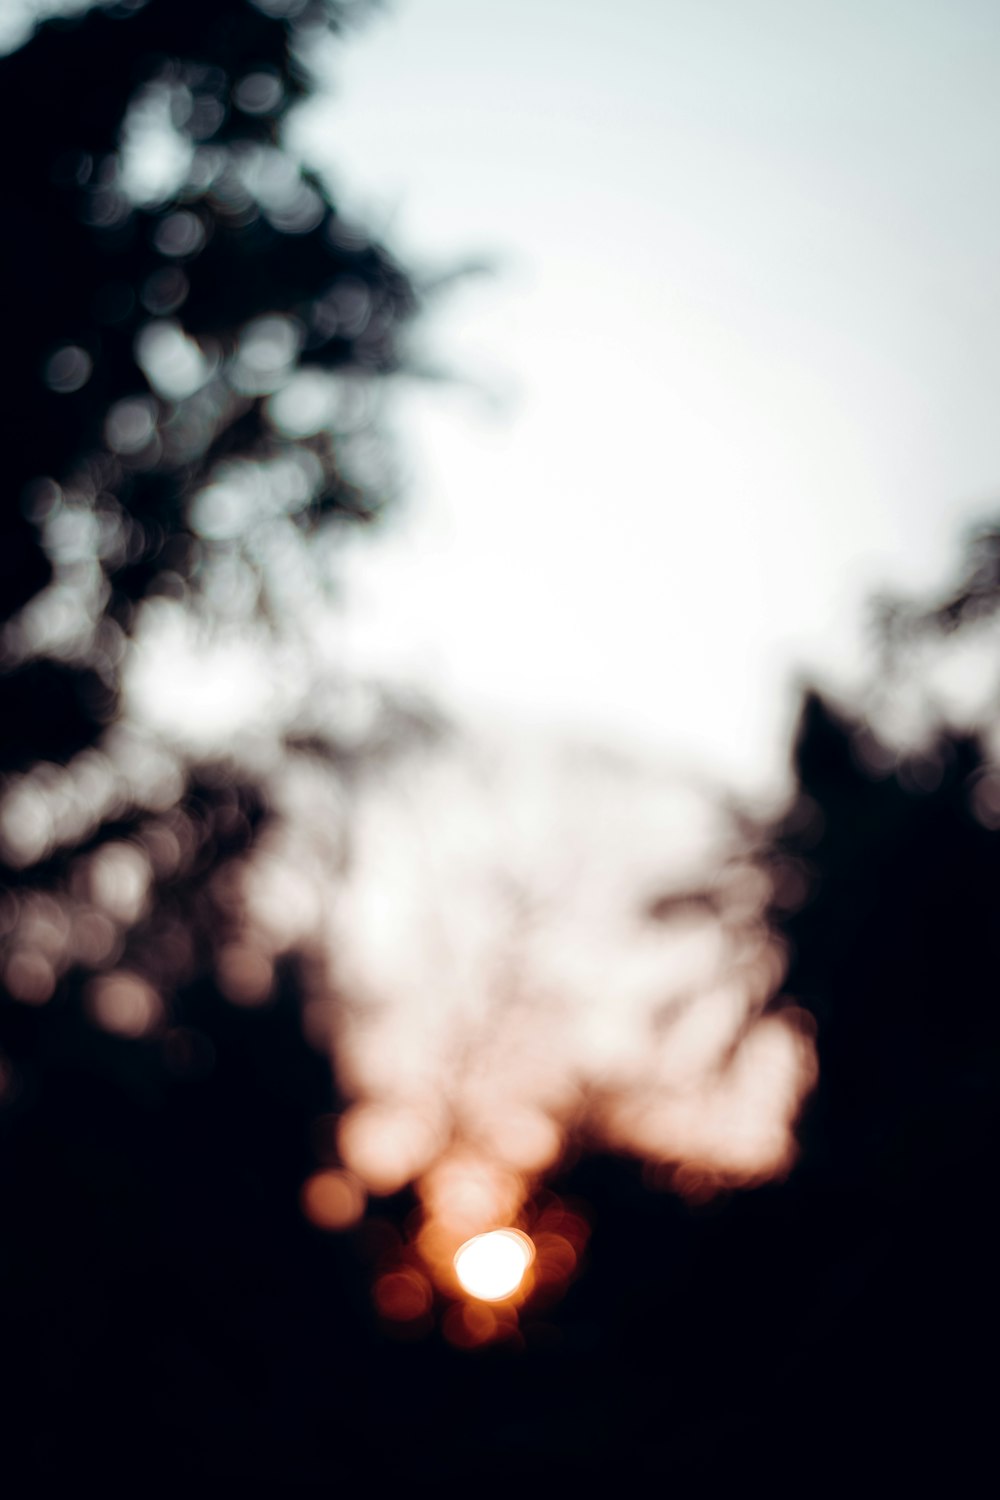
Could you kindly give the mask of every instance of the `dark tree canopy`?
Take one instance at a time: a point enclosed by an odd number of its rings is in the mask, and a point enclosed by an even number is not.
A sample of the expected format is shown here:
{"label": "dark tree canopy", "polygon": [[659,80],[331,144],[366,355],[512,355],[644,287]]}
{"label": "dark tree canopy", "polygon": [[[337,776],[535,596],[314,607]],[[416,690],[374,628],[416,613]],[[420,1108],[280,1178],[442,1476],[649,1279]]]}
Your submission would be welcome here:
{"label": "dark tree canopy", "polygon": [[[349,1253],[309,1241],[298,1205],[299,1183],[316,1161],[309,1130],[335,1103],[328,1062],[303,1042],[297,1006],[302,976],[291,958],[267,973],[268,1008],[234,1009],[219,990],[216,959],[229,948],[245,995],[246,971],[220,874],[247,849],[268,810],[260,785],[224,766],[195,766],[119,729],[123,667],[144,608],[159,597],[234,633],[279,625],[279,599],[299,586],[290,555],[321,591],[330,577],[322,543],[331,529],[375,517],[389,492],[373,400],[381,379],[403,365],[402,332],[418,301],[411,281],[384,248],[338,213],[326,187],[282,146],[287,111],[309,90],[308,52],[323,30],[342,30],[366,6],[339,0],[150,0],[100,6],[41,25],[21,49],[0,60],[0,114],[7,149],[0,173],[5,455],[0,512],[0,1193],[6,1229],[0,1255],[5,1373],[13,1379],[2,1422],[19,1435],[10,1459],[38,1476],[96,1463],[99,1452],[134,1475],[163,1445],[143,1413],[161,1387],[180,1472],[244,1473],[246,1402],[230,1393],[202,1408],[208,1376],[202,1301],[227,1302],[226,1277],[252,1281],[256,1320],[265,1281],[311,1261],[323,1278],[358,1285]],[[334,1322],[343,1348],[358,1344],[365,1317],[342,1304]],[[112,1389],[126,1406],[109,1454],[101,1406]],[[240,1315],[223,1312],[222,1363],[244,1346]],[[299,1356],[303,1373],[324,1359],[319,1345]]]}
{"label": "dark tree canopy", "polygon": [[[7,770],[32,758],[62,760],[88,742],[114,711],[117,663],[138,602],[157,589],[201,591],[218,562],[237,554],[257,575],[259,604],[267,606],[266,561],[253,535],[276,512],[287,514],[305,534],[339,516],[368,516],[380,507],[363,419],[333,406],[360,405],[369,380],[399,367],[399,330],[416,305],[411,283],[383,249],[339,215],[324,186],[282,149],[282,122],[308,86],[307,47],[320,28],[341,28],[360,7],[332,0],[288,4],[258,0],[153,0],[143,5],[112,5],[43,25],[23,49],[3,61],[0,118],[7,143],[2,181],[5,230],[0,256],[4,313],[5,455],[0,550],[0,613],[4,619],[0,713],[18,726],[3,748]],[[215,504],[197,497],[220,478],[228,487]],[[347,371],[356,378],[353,398],[330,382]]]}

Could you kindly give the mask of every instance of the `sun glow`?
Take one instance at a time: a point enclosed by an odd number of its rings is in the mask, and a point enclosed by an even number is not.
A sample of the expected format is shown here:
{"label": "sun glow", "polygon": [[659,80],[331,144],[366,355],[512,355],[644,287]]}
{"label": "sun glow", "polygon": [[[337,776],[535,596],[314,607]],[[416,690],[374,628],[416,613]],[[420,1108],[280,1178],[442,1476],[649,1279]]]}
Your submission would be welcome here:
{"label": "sun glow", "polygon": [[477,1235],[461,1246],[454,1256],[455,1271],[463,1290],[481,1301],[500,1301],[513,1295],[519,1288],[535,1254],[534,1246],[528,1236],[514,1229],[500,1229]]}

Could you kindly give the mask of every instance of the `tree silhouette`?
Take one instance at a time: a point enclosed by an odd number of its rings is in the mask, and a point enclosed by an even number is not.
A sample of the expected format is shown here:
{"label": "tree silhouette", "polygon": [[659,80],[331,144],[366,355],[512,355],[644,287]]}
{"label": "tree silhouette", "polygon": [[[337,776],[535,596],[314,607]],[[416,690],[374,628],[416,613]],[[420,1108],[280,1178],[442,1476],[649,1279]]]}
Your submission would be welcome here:
{"label": "tree silhouette", "polygon": [[[157,0],[102,6],[42,25],[24,48],[3,60],[0,111],[11,148],[3,175],[6,233],[0,250],[7,373],[0,593],[1,859],[10,891],[3,975],[14,1000],[41,1005],[61,986],[76,994],[88,973],[113,967],[124,942],[131,971],[161,992],[200,972],[212,943],[175,942],[180,921],[189,935],[199,930],[196,896],[218,860],[247,841],[262,801],[259,782],[233,765],[230,745],[211,777],[157,733],[137,732],[121,702],[131,640],[157,602],[197,633],[186,665],[154,664],[147,690],[156,714],[197,724],[192,661],[214,635],[256,643],[302,626],[329,589],[329,536],[376,515],[390,488],[372,400],[377,383],[403,363],[401,333],[418,302],[412,283],[384,249],[338,213],[324,184],[286,151],[282,131],[289,110],[309,89],[309,49],[323,30],[342,30],[361,7],[344,0]],[[110,916],[119,935],[102,946],[70,932],[101,907],[96,888],[131,878],[148,893]],[[159,863],[148,840],[177,839],[155,821],[177,815],[184,825],[184,854]],[[38,945],[40,913],[55,911],[60,938]],[[165,678],[173,672],[174,697],[163,707]],[[315,717],[334,733],[325,699]],[[249,672],[266,670],[249,650]]]}
{"label": "tree silhouette", "polygon": [[[322,1278],[358,1280],[348,1252],[310,1240],[297,1204],[299,1182],[316,1160],[309,1127],[334,1102],[328,1064],[302,1042],[296,1003],[301,978],[292,959],[265,975],[270,1007],[247,1009],[262,983],[230,929],[219,874],[251,841],[267,810],[260,785],[221,760],[209,767],[161,749],[121,720],[123,672],[145,611],[159,602],[236,636],[282,629],[289,593],[312,605],[328,584],[326,537],[378,514],[389,490],[373,407],[378,382],[403,364],[402,331],[418,302],[412,281],[364,229],[342,218],[323,182],[293,159],[281,141],[286,114],[310,87],[308,49],[323,29],[343,30],[363,7],[345,0],[152,0],[99,6],[46,24],[0,65],[0,111],[7,147],[1,183],[5,467],[0,512],[0,864],[0,1194],[5,1222],[3,1340],[10,1379],[3,1426],[17,1434],[10,1461],[40,1476],[109,1457],[113,1469],[151,1463],[168,1427],[175,1433],[168,1471],[243,1472],[251,1466],[253,1404],[243,1388],[207,1397],[208,1370],[240,1349],[259,1379],[295,1358],[303,1374],[321,1367],[325,1337],[340,1341],[343,1400],[356,1373],[345,1351],[358,1344],[365,1319],[345,1301],[311,1352],[283,1336],[291,1306],[280,1267],[313,1265]],[[250,1351],[230,1273],[277,1321]],[[216,978],[219,952],[229,951],[230,990],[246,1003],[229,1006]]]}
{"label": "tree silhouette", "polygon": [[[308,86],[307,47],[316,27],[344,27],[358,7],[339,0],[147,0],[48,23],[1,65],[5,457],[0,545],[2,961],[0,1012],[0,1312],[6,1469],[62,1482],[99,1469],[145,1488],[154,1476],[288,1482],[427,1477],[481,1482],[484,1470],[529,1487],[545,1479],[701,1481],[883,1458],[902,1471],[922,1462],[928,1433],[968,1448],[990,1429],[969,1356],[988,1309],[990,1192],[997,1139],[998,784],[985,736],[947,728],[898,761],[862,718],[807,695],[796,750],[797,802],[766,839],[774,928],[792,955],[787,990],[815,1020],[820,1086],[803,1122],[803,1159],[784,1183],[701,1202],[651,1190],[637,1162],[569,1153],[554,1187],[594,1206],[589,1272],[513,1346],[466,1358],[436,1341],[387,1343],[371,1314],[366,1281],[414,1207],[406,1192],[385,1203],[354,1242],[314,1234],[299,1211],[298,1188],[326,1147],[315,1122],[338,1106],[326,1059],[302,1042],[296,1001],[312,984],[308,962],[286,947],[269,967],[238,926],[231,878],[235,862],[268,824],[268,786],[231,765],[174,758],[117,723],[128,640],[156,599],[239,632],[281,623],[284,601],[301,586],[296,543],[378,511],[366,390],[402,363],[401,332],[417,301],[410,280],[281,147],[282,122]],[[996,602],[996,541],[988,535],[945,606],[919,615],[946,627],[985,617]],[[321,833],[328,807],[307,803]]]}
{"label": "tree silhouette", "polygon": [[238,563],[256,608],[268,609],[274,562],[267,529],[279,517],[304,536],[340,517],[372,515],[383,498],[371,481],[370,434],[360,413],[366,379],[399,367],[399,328],[416,306],[412,285],[384,251],[340,216],[321,182],[281,146],[282,122],[308,86],[307,46],[320,28],[342,28],[356,4],[270,0],[156,0],[108,6],[46,25],[4,64],[0,114],[8,143],[3,182],[6,231],[1,252],[6,375],[0,610],[5,620],[1,712],[14,731],[3,746],[6,771],[37,759],[63,761],[92,741],[115,712],[122,645],[141,602],[157,592],[189,593],[205,605]]}

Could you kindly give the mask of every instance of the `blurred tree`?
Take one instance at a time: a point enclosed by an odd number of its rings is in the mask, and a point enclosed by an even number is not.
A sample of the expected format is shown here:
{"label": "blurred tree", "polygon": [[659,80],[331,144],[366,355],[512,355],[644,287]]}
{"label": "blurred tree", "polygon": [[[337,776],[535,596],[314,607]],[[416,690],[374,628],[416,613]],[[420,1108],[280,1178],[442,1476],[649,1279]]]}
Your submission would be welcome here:
{"label": "blurred tree", "polygon": [[[411,283],[381,248],[339,216],[324,187],[282,148],[281,124],[308,86],[309,39],[360,9],[339,0],[126,0],[45,25],[1,66],[5,460],[0,528],[0,847],[7,889],[0,897],[0,1212],[0,1347],[11,1389],[4,1406],[6,1469],[77,1482],[89,1467],[155,1476],[341,1481],[352,1469],[482,1480],[484,1461],[505,1477],[670,1480],[773,1467],[783,1453],[802,1464],[919,1452],[924,1431],[988,1432],[972,1381],[957,1379],[982,1320],[996,1120],[1000,779],[981,742],[953,730],[899,763],[864,722],[808,697],[796,752],[799,799],[767,844],[776,926],[793,954],[788,988],[817,1021],[821,1085],[805,1119],[803,1161],[786,1183],[703,1207],[651,1192],[629,1163],[570,1159],[562,1186],[597,1205],[592,1268],[523,1362],[458,1360],[440,1345],[386,1347],[373,1333],[361,1282],[393,1236],[391,1204],[355,1246],[311,1235],[298,1210],[298,1186],[316,1162],[315,1117],[335,1106],[327,1060],[305,1048],[290,997],[310,981],[285,952],[272,972],[233,925],[232,863],[260,828],[262,789],[212,767],[157,761],[153,745],[111,741],[129,635],[155,595],[239,628],[279,614],[301,583],[299,542],[379,507],[371,472],[369,381],[400,366],[400,332],[416,301]],[[936,618],[942,624],[988,616],[997,596],[995,535]]]}
{"label": "blurred tree", "polygon": [[399,367],[399,331],[416,304],[411,282],[382,249],[339,215],[326,190],[281,144],[284,118],[309,87],[308,52],[321,29],[342,29],[363,7],[349,0],[125,0],[41,25],[29,43],[1,64],[0,119],[7,144],[2,181],[5,228],[0,256],[4,316],[5,456],[0,544],[0,713],[6,726],[0,771],[67,758],[91,743],[116,711],[123,648],[139,603],[159,591],[211,611],[273,610],[280,571],[289,569],[288,537],[313,535],[335,517],[372,515],[382,499],[373,469],[368,380]]}
{"label": "blurred tree", "polygon": [[[418,303],[413,284],[388,253],[339,213],[326,188],[282,143],[287,113],[310,89],[309,50],[325,30],[341,31],[368,6],[349,0],[121,0],[49,20],[0,64],[4,441],[0,531],[0,1196],[2,1212],[0,1339],[13,1388],[2,1414],[33,1474],[62,1470],[66,1445],[95,1460],[111,1398],[122,1418],[117,1463],[161,1441],[146,1402],[161,1399],[182,1470],[199,1450],[214,1457],[252,1415],[252,1399],[219,1392],[190,1417],[183,1393],[201,1401],[207,1371],[233,1355],[266,1373],[288,1353],[288,1288],[266,1290],[275,1267],[316,1257],[297,1207],[298,1184],[315,1162],[308,1130],[333,1100],[329,1066],[300,1037],[295,964],[262,969],[228,927],[225,868],[252,840],[266,806],[260,784],[231,764],[205,767],[134,732],[122,718],[122,682],[133,638],[156,601],[237,635],[278,628],[291,598],[308,609],[328,583],[330,532],[376,515],[388,491],[375,407],[383,377],[403,366],[402,329]],[[241,1278],[253,1282],[255,1309],[285,1307],[248,1355]],[[358,1275],[328,1248],[319,1274]],[[293,1354],[314,1371],[327,1344]],[[182,706],[193,690],[183,670],[172,688]],[[357,1336],[337,1305],[337,1340]],[[229,1005],[217,979],[220,952],[229,978]],[[216,1316],[229,1328],[217,1352]]]}

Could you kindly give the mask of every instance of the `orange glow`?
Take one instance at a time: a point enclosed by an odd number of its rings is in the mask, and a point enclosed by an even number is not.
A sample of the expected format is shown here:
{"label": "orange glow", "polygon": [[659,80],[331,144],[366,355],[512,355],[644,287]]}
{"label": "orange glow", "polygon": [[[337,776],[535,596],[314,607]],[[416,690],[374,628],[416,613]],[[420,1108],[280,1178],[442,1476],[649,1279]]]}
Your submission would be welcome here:
{"label": "orange glow", "polygon": [[419,1109],[403,1105],[362,1104],[351,1108],[341,1119],[338,1132],[338,1143],[342,1157],[364,1182],[371,1194],[392,1194],[415,1177],[436,1154],[440,1147],[440,1130],[435,1120]]}
{"label": "orange glow", "polygon": [[534,1246],[526,1235],[514,1229],[500,1229],[477,1235],[460,1247],[454,1258],[455,1271],[463,1290],[481,1301],[502,1301],[517,1292],[534,1257]]}
{"label": "orange glow", "polygon": [[374,1289],[374,1297],[377,1309],[382,1316],[393,1321],[409,1322],[419,1319],[429,1310],[431,1303],[431,1289],[425,1277],[410,1268],[386,1273],[377,1282]]}
{"label": "orange glow", "polygon": [[477,1122],[479,1136],[500,1162],[516,1170],[528,1172],[541,1172],[550,1167],[559,1155],[562,1145],[562,1134],[556,1122],[543,1110],[505,1104],[498,1108],[494,1118],[486,1118]]}
{"label": "orange glow", "polygon": [[502,1340],[512,1346],[520,1341],[517,1316],[511,1307],[502,1303],[487,1304],[476,1301],[454,1304],[447,1310],[442,1321],[442,1333],[447,1342],[460,1349],[473,1350]]}
{"label": "orange glow", "polygon": [[[747,850],[740,826],[714,797],[648,767],[544,740],[494,740],[439,743],[432,755],[406,756],[352,791],[348,810],[352,851],[324,938],[332,994],[351,998],[339,1008],[319,985],[314,1005],[330,1018],[315,1044],[332,1046],[348,1108],[338,1128],[337,1154],[378,1195],[414,1184],[422,1210],[412,1244],[442,1296],[476,1297],[455,1256],[474,1238],[501,1225],[523,1225],[537,1245],[537,1258],[516,1296],[555,1298],[578,1272],[587,1232],[545,1217],[536,1198],[544,1178],[579,1140],[641,1158],[653,1180],[693,1201],[784,1174],[795,1159],[797,1114],[815,1078],[814,1041],[780,994],[789,959],[768,918],[774,900],[799,900],[800,870],[788,868],[789,890]],[[306,845],[294,857],[303,869],[310,859]]]}
{"label": "orange glow", "polygon": [[364,1211],[366,1196],[361,1183],[349,1172],[334,1170],[323,1170],[315,1173],[302,1185],[300,1201],[303,1212],[312,1224],[323,1230],[336,1231],[347,1229],[358,1223]]}
{"label": "orange glow", "polygon": [[547,1232],[536,1235],[537,1260],[536,1275],[539,1280],[546,1283],[557,1283],[567,1281],[576,1269],[578,1257],[571,1243],[563,1235]]}
{"label": "orange glow", "polygon": [[528,1188],[522,1175],[474,1151],[457,1149],[440,1158],[420,1179],[419,1190],[430,1226],[438,1226],[444,1234],[453,1238],[446,1257],[450,1262],[457,1247],[492,1224],[509,1222],[519,1215]]}

